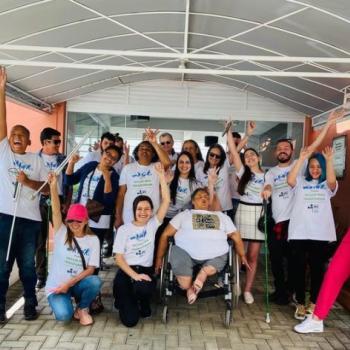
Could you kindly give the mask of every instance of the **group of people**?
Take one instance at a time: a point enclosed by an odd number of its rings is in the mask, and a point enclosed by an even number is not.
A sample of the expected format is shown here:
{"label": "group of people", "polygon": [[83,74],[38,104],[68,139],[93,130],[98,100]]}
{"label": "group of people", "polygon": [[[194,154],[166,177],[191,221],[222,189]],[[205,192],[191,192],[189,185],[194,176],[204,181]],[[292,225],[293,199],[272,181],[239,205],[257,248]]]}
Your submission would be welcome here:
{"label": "group of people", "polygon": [[[342,284],[349,275],[349,263],[342,270],[337,285],[325,286],[320,290],[329,256],[328,243],[336,240],[335,227],[330,200],[337,192],[338,186],[334,170],[332,149],[327,147],[320,153],[314,153],[324,138],[330,126],[343,116],[343,111],[332,112],[326,124],[315,141],[301,152],[298,160],[293,160],[294,144],[288,139],[277,140],[275,153],[277,164],[266,172],[261,168],[261,158],[257,150],[246,146],[255,129],[255,122],[248,122],[245,136],[229,131],[227,135],[227,150],[219,144],[210,145],[204,161],[199,145],[193,140],[183,141],[181,153],[175,153],[173,136],[169,133],[158,134],[155,130],[145,129],[145,137],[130,155],[128,146],[120,136],[108,132],[102,135],[98,148],[81,159],[77,153],[66,159],[59,151],[61,140],[59,131],[51,128],[43,129],[40,136],[42,148],[38,153],[25,152],[30,143],[30,131],[22,125],[17,125],[7,132],[5,98],[6,72],[2,67],[0,76],[0,322],[6,322],[5,304],[10,272],[16,259],[24,291],[24,315],[26,320],[37,319],[36,288],[45,288],[49,303],[57,320],[68,321],[74,318],[84,326],[94,322],[89,309],[100,293],[102,282],[98,275],[102,262],[101,248],[105,239],[109,248],[113,252],[118,269],[113,284],[114,305],[118,309],[121,322],[128,327],[136,325],[140,318],[151,316],[151,298],[156,287],[156,275],[161,269],[169,238],[173,236],[175,241],[170,261],[179,285],[186,292],[188,303],[193,304],[208,277],[221,272],[227,263],[229,246],[228,239],[233,240],[236,252],[246,271],[243,298],[246,304],[254,303],[253,291],[261,246],[267,234],[275,291],[271,297],[276,304],[288,304],[294,294],[296,301],[295,318],[306,321],[296,327],[296,331],[323,331],[323,322]],[[335,254],[324,283],[340,272],[337,266],[348,258],[343,247]],[[273,221],[264,231],[258,224],[264,201],[270,202]],[[47,242],[50,223],[54,232],[54,244],[50,269],[47,273]],[[308,303],[305,298],[307,265],[310,269],[311,288]],[[67,163],[60,174],[55,172],[63,162]],[[201,267],[195,276],[193,268],[199,263]],[[341,244],[349,244],[349,233]],[[40,196],[32,196],[37,189],[41,189]],[[76,183],[76,194],[72,189]],[[77,306],[74,310],[72,298]]]}

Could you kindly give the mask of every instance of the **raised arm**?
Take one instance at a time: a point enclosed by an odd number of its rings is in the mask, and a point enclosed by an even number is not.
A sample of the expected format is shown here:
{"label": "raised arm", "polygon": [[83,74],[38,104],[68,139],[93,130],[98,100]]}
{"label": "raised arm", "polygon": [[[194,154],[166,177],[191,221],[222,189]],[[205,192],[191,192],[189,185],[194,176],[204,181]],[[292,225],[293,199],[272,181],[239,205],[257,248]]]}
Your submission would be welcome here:
{"label": "raised arm", "polygon": [[215,186],[217,182],[218,177],[218,173],[220,169],[216,167],[208,169],[208,183],[209,199],[210,203],[209,206],[209,210],[214,211],[222,211],[222,208],[219,200],[215,191]]}
{"label": "raised arm", "polygon": [[116,208],[115,212],[116,212],[115,218],[115,222],[114,224],[115,228],[119,228],[123,223],[122,214],[123,212],[124,200],[127,189],[127,186],[125,185],[120,185],[119,188],[116,203]]}
{"label": "raised arm", "polygon": [[58,186],[57,177],[54,173],[50,173],[49,176],[49,181],[51,198],[52,214],[53,226],[55,233],[61,227],[62,223],[62,216],[61,212],[60,203],[58,192]]}
{"label": "raised arm", "polygon": [[256,127],[256,123],[252,121],[249,121],[247,125],[246,133],[245,135],[236,148],[237,148],[237,152],[240,152],[247,144],[249,140],[249,137],[252,136]]}
{"label": "raised arm", "polygon": [[168,210],[170,202],[170,193],[165,174],[164,166],[160,163],[156,163],[158,164],[155,164],[155,170],[157,173],[159,178],[161,190],[161,201],[160,206],[156,214],[158,221],[162,222]]}
{"label": "raised arm", "polygon": [[326,178],[328,186],[331,191],[334,191],[336,188],[336,175],[333,163],[333,157],[334,153],[332,148],[328,146],[322,151],[322,153],[326,160]]}
{"label": "raised arm", "polygon": [[297,180],[298,175],[305,161],[305,160],[309,158],[312,152],[307,148],[302,148],[304,149],[301,149],[300,155],[295,164],[292,168],[288,175],[287,181],[289,186],[294,187],[295,187]]}
{"label": "raised arm", "polygon": [[166,170],[171,166],[171,162],[168,155],[160,146],[157,141],[157,134],[160,132],[157,130],[153,130],[149,128],[148,128],[146,129],[145,130],[146,136],[146,140],[150,142],[155,150],[159,158],[159,160],[163,165],[165,170]]}
{"label": "raised arm", "polygon": [[74,154],[70,159],[67,166],[66,171],[66,175],[72,175],[74,173],[74,169],[75,165],[80,159],[79,155],[78,154]]}
{"label": "raised arm", "polygon": [[239,172],[243,166],[239,153],[236,146],[231,132],[228,132],[227,135],[227,142],[232,159],[236,172]]}
{"label": "raised arm", "polygon": [[6,88],[6,83],[7,79],[6,72],[4,67],[0,67],[0,141],[7,137],[7,132],[6,111],[6,92],[5,94]]}
{"label": "raised arm", "polygon": [[327,121],[327,122],[318,136],[315,140],[308,148],[311,153],[313,153],[322,142],[324,139],[330,127],[334,124],[339,120],[344,117],[345,113],[346,113],[345,109],[336,109],[338,110],[333,110],[329,115]]}
{"label": "raised arm", "polygon": [[168,241],[170,237],[174,236],[177,230],[169,223],[166,227],[161,236],[158,244],[158,248],[156,256],[155,267],[155,272],[158,274],[162,266],[163,258],[165,254],[168,247]]}

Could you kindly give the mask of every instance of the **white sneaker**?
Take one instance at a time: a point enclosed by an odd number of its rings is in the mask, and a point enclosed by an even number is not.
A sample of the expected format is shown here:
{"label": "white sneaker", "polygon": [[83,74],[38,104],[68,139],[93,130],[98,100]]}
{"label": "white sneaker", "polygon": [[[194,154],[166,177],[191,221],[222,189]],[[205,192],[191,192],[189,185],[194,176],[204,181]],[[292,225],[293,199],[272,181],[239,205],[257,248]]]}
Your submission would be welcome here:
{"label": "white sneaker", "polygon": [[253,304],[254,302],[254,298],[251,292],[244,292],[243,295],[244,300],[246,304]]}
{"label": "white sneaker", "polygon": [[310,315],[302,322],[294,327],[294,330],[298,333],[305,333],[303,334],[310,333],[320,333],[324,331],[324,327],[323,322],[322,320],[316,320]]}

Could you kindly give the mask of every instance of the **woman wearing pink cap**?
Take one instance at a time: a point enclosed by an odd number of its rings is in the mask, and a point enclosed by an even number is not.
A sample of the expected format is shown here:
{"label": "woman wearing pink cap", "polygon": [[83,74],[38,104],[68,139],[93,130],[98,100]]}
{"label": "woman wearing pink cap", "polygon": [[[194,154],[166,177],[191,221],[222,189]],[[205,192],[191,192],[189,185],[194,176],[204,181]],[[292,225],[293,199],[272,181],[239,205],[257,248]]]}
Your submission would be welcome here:
{"label": "woman wearing pink cap", "polygon": [[[99,277],[93,274],[95,269],[99,268],[100,258],[99,260],[100,248],[99,241],[96,235],[91,232],[88,226],[88,216],[87,209],[82,204],[75,204],[71,205],[68,211],[65,225],[62,221],[59,198],[57,188],[57,177],[51,174],[50,183],[50,189],[51,193],[53,226],[55,234],[54,241],[54,248],[52,262],[46,286],[46,292],[50,306],[57,321],[69,321],[73,317],[83,325],[89,325],[93,323],[93,319],[89,313],[89,306],[101,290],[101,281]],[[76,310],[74,311],[71,299],[73,296],[76,300],[77,306]]]}

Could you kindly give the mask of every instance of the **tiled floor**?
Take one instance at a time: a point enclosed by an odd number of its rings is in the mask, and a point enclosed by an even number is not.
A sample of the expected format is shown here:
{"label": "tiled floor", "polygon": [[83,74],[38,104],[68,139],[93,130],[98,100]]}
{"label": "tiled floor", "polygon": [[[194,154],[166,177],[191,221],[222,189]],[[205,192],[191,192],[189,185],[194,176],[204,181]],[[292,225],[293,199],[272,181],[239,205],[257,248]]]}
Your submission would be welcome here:
{"label": "tiled floor", "polygon": [[[92,326],[82,327],[78,323],[73,321],[67,325],[63,325],[55,321],[43,293],[39,292],[39,306],[40,316],[37,321],[28,322],[23,319],[22,310],[17,311],[7,324],[0,327],[0,350],[16,348],[29,350],[40,349],[82,349],[86,350],[103,349],[197,349],[236,349],[240,350],[273,349],[350,349],[350,314],[337,305],[326,322],[325,333],[313,335],[300,335],[292,331],[292,327],[297,323],[293,318],[293,308],[289,306],[271,306],[271,324],[265,323],[265,315],[263,299],[263,283],[261,272],[257,280],[256,303],[250,306],[246,305],[241,301],[234,313],[234,321],[228,330],[223,326],[224,306],[223,297],[200,299],[190,307],[181,296],[171,299],[168,324],[164,325],[161,320],[162,306],[155,303],[152,318],[141,321],[134,329],[127,329],[119,322],[117,312],[112,310],[111,285],[115,272],[113,267],[110,271],[104,271],[100,274],[104,281],[103,294],[106,311],[95,318],[95,322]],[[11,289],[9,293],[9,304],[20,295],[20,286],[17,282]]]}

